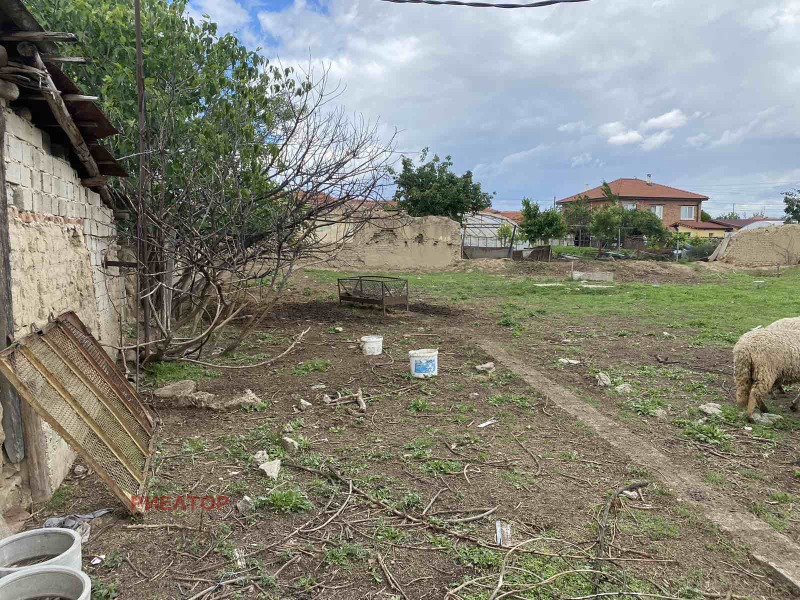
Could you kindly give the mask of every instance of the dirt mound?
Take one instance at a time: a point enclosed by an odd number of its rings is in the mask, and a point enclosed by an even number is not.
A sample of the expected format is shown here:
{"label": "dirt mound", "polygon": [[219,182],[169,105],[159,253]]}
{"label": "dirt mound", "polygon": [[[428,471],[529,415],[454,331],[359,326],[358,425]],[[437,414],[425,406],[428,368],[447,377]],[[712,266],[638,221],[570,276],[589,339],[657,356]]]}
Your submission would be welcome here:
{"label": "dirt mound", "polygon": [[770,266],[777,265],[790,266],[800,264],[800,225],[784,225],[775,227],[766,227],[737,233],[728,240],[727,245],[718,260],[738,266]]}

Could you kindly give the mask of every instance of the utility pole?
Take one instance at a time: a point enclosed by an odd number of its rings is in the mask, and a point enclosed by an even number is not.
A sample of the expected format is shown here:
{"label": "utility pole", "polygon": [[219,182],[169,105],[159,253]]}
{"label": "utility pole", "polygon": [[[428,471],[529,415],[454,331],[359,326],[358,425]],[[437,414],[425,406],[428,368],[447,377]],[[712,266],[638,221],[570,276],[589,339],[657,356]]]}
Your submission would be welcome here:
{"label": "utility pole", "polygon": [[[141,19],[141,0],[134,0],[136,49],[139,140],[139,175],[137,197],[137,260],[138,264],[137,285],[137,356],[136,360],[137,372],[137,391],[139,386],[139,330],[141,303],[149,289],[148,260],[147,221],[144,208],[145,181],[147,172],[146,165],[146,116]],[[149,301],[144,304],[143,318],[144,322],[144,352],[146,361],[149,354],[150,328],[150,308]]]}

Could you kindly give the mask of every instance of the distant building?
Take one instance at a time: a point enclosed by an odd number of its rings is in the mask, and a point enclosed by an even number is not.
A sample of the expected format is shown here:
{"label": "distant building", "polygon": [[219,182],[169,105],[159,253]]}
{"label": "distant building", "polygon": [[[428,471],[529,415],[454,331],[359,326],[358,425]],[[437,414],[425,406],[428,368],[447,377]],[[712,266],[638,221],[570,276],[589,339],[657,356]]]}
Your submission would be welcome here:
{"label": "distant building", "polygon": [[784,224],[784,220],[765,217],[752,217],[745,219],[712,219],[711,221],[730,228],[730,231],[748,230],[768,226],[779,226]]}
{"label": "distant building", "polygon": [[[612,193],[619,197],[621,206],[628,209],[649,210],[661,219],[665,227],[669,228],[677,225],[687,228],[701,223],[702,202],[708,200],[707,196],[655,183],[648,177],[647,181],[634,178],[620,178],[609,183]],[[560,200],[556,203],[563,211],[566,206],[582,197],[588,197],[592,210],[609,204],[603,192],[602,185]]]}
{"label": "distant building", "polygon": [[727,232],[734,231],[731,227],[712,220],[709,221],[691,222],[680,221],[671,225],[671,229],[679,233],[687,233],[692,237],[700,237],[723,238]]}

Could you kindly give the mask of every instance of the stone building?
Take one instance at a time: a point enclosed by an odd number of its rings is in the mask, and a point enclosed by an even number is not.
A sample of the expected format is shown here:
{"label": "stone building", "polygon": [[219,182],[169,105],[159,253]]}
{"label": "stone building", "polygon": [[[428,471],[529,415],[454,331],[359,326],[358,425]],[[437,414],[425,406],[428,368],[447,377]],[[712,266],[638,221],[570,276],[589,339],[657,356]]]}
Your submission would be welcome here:
{"label": "stone building", "polygon": [[[105,267],[105,260],[116,260],[116,233],[113,200],[106,177],[127,174],[99,140],[118,133],[98,107],[59,69],[54,41],[65,34],[47,34],[18,0],[0,0],[0,154],[0,347],[46,323],[50,316],[74,310],[97,338],[111,350],[120,345],[125,288],[117,268]],[[2,514],[9,523],[25,516],[32,503],[46,501],[68,473],[75,454],[16,394],[12,387],[0,375],[0,402],[3,450],[0,459],[0,530],[4,526]]]}

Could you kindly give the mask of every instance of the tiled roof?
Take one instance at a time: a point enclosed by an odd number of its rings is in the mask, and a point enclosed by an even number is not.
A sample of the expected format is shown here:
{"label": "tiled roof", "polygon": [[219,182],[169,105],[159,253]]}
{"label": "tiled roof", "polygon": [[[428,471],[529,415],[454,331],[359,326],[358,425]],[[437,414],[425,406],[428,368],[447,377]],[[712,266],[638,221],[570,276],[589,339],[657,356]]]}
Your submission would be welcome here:
{"label": "tiled roof", "polygon": [[[633,178],[620,178],[609,183],[612,192],[621,198],[696,200],[709,200],[706,196],[655,183],[648,183],[647,181]],[[580,196],[587,196],[592,200],[601,200],[605,198],[601,185],[585,192],[559,200],[558,205],[574,201]]]}
{"label": "tiled roof", "polygon": [[728,226],[734,229],[739,229],[744,227],[752,223],[760,221],[771,220],[766,217],[751,217],[753,218],[741,219],[712,219],[713,222]]}
{"label": "tiled roof", "polygon": [[682,226],[700,230],[729,230],[733,228],[713,221],[678,221],[672,225],[673,227]]}

